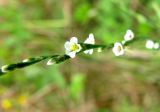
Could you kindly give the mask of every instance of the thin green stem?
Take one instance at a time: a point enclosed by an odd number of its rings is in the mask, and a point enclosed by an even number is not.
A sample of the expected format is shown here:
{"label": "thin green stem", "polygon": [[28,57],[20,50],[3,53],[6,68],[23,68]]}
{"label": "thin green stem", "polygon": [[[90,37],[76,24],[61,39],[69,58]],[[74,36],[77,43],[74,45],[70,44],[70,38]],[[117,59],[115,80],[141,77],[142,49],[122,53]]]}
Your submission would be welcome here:
{"label": "thin green stem", "polygon": [[[43,61],[47,59],[50,60],[48,59],[52,59],[52,61],[56,64],[63,62],[71,58],[69,57],[71,56],[69,56],[65,54],[63,55],[55,55],[41,56],[33,58],[29,58],[18,63],[6,65],[2,66],[0,70],[0,75],[2,75],[10,71],[14,71],[12,70],[23,68],[37,63]],[[90,44],[78,43],[81,45],[82,49],[81,51],[77,53],[77,55],[82,52],[86,50],[99,48],[104,49],[111,49],[114,45],[115,44],[103,45],[94,45]],[[136,41],[140,39],[135,39],[132,41],[126,42],[125,45],[126,46],[131,43]]]}

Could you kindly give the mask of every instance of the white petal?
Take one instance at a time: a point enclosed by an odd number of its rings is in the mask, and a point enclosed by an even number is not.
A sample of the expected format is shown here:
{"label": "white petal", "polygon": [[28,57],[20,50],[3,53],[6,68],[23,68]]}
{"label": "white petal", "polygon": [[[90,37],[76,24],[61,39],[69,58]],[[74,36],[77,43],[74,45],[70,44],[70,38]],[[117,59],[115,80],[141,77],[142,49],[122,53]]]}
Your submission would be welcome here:
{"label": "white petal", "polygon": [[70,53],[66,54],[72,58],[74,58],[76,56],[76,52],[68,52]]}
{"label": "white petal", "polygon": [[72,37],[70,40],[71,43],[78,43],[78,39],[76,37]]}
{"label": "white petal", "polygon": [[90,49],[89,52],[90,55],[94,54],[93,53],[93,49]]}
{"label": "white petal", "polygon": [[151,49],[153,49],[154,45],[154,42],[151,40],[147,40],[146,44],[146,48]]}
{"label": "white petal", "polygon": [[93,36],[92,32],[90,35],[89,33],[89,39],[91,43],[91,44],[95,44],[94,34]]}
{"label": "white petal", "polygon": [[66,50],[68,50],[69,51],[71,47],[71,45],[69,41],[68,41],[66,42],[65,42],[64,46]]}
{"label": "white petal", "polygon": [[93,54],[93,49],[89,49],[91,50],[85,50],[84,53],[87,54],[91,54],[89,55]]}
{"label": "white petal", "polygon": [[47,63],[47,65],[52,65],[56,63],[52,60],[54,59],[49,59]]}
{"label": "white petal", "polygon": [[29,60],[30,59],[25,59],[21,62],[28,62]]}
{"label": "white petal", "polygon": [[67,55],[71,52],[67,50],[65,52],[66,56]]}
{"label": "white petal", "polygon": [[9,66],[7,65],[5,65],[1,67],[1,71],[4,73],[9,71],[5,69]]}
{"label": "white petal", "polygon": [[85,44],[89,44],[90,42],[88,37],[84,42]]}
{"label": "white petal", "polygon": [[85,50],[84,52],[85,54],[89,54],[89,50]]}
{"label": "white petal", "polygon": [[92,32],[90,35],[89,33],[89,37],[84,41],[84,43],[89,44],[95,44],[94,34],[93,36]]}
{"label": "white petal", "polygon": [[129,41],[133,39],[134,37],[134,32],[133,34],[132,30],[127,30],[126,35],[125,33],[124,39],[125,41]]}
{"label": "white petal", "polygon": [[112,50],[113,52],[117,57],[118,54],[117,52],[117,48],[115,47],[114,46]]}

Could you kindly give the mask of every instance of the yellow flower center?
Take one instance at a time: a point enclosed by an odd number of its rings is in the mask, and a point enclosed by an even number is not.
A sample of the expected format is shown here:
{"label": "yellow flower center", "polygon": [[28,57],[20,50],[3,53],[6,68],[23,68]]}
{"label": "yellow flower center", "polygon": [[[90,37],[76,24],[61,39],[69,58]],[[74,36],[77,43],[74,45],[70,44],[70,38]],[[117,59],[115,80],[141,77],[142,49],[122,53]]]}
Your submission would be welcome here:
{"label": "yellow flower center", "polygon": [[75,42],[71,47],[71,51],[76,51],[80,48],[79,47]]}

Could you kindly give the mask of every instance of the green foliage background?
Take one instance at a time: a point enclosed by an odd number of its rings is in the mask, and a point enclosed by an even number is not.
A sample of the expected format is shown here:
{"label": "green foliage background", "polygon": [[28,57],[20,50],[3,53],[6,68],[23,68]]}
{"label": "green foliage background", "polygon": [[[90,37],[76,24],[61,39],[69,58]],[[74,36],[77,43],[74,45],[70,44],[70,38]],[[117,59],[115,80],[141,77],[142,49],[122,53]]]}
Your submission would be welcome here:
{"label": "green foliage background", "polygon": [[[90,56],[83,54],[81,54],[74,59],[70,60],[58,65],[47,66],[45,62],[28,67],[21,70],[17,70],[0,77],[0,111],[15,112],[45,112],[113,112],[160,112],[160,67],[159,63],[160,59],[159,51],[147,51],[145,48],[145,42],[146,38],[150,38],[159,41],[160,31],[160,0],[0,0],[0,43],[1,47],[0,52],[0,64],[2,65],[17,62],[29,57],[51,54],[64,54],[64,42],[70,39],[70,37],[75,36],[82,42],[86,39],[89,33],[93,33],[97,43],[105,44],[109,44],[117,41],[121,41],[127,29],[132,29],[135,33],[135,38],[142,38],[141,41],[137,42],[130,46],[130,51],[126,56],[118,58],[113,55],[112,51],[106,50],[101,53],[95,53]],[[7,109],[3,104],[5,99],[8,99],[11,104]],[[26,97],[24,100],[26,103],[19,102],[18,97],[22,95]]]}

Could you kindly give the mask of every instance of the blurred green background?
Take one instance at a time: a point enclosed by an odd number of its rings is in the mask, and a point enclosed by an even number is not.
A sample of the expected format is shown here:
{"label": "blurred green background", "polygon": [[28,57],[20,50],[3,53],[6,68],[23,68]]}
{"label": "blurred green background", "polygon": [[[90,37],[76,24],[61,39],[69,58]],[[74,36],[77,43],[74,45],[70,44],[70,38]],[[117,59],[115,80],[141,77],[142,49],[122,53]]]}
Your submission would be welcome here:
{"label": "blurred green background", "polygon": [[70,37],[77,36],[82,43],[87,38],[89,33],[93,33],[95,35],[96,43],[103,44],[108,44],[122,40],[127,29],[132,29],[135,34],[135,38],[142,38],[141,41],[135,43],[129,46],[129,50],[124,57],[115,57],[111,50],[105,50],[101,53],[94,52],[94,54],[90,56],[82,54],[73,59],[57,65],[49,66],[44,62],[19,70],[17,70],[0,77],[0,111],[3,112],[160,112],[160,56],[159,51],[149,51],[145,50],[145,39],[150,38],[158,41],[160,34],[160,0],[0,0],[0,43],[1,47],[0,52],[0,65],[8,64],[17,62],[29,57],[33,57],[41,55],[54,54],[64,54],[64,45],[65,41],[70,39]]}

